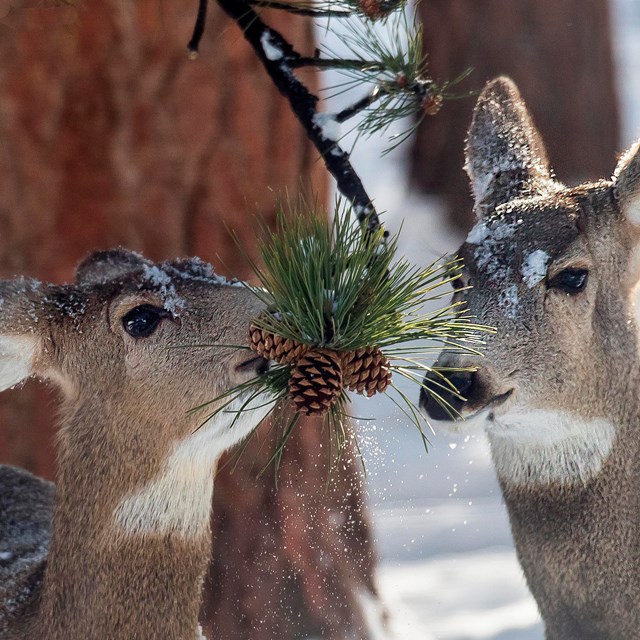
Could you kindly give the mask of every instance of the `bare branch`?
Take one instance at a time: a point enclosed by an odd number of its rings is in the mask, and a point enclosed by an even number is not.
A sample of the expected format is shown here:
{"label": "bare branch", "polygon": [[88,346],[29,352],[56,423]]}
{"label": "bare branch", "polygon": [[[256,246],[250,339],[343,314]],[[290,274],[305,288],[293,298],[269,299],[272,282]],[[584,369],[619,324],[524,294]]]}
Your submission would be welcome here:
{"label": "bare branch", "polygon": [[293,69],[302,57],[280,33],[266,25],[252,7],[249,0],[218,0],[221,7],[239,26],[280,93],[287,98],[292,110],[305,129],[307,135],[322,157],[328,170],[336,180],[339,191],[352,205],[360,223],[373,232],[380,227],[378,214],[359,177],[349,161],[349,155],[338,143],[339,136],[335,131],[339,124],[335,117],[330,114],[320,113],[317,108],[318,98],[295,76]]}
{"label": "bare branch", "polygon": [[197,57],[200,42],[204,32],[207,12],[207,6],[208,0],[199,0],[198,11],[193,33],[192,37],[187,46],[191,58]]}

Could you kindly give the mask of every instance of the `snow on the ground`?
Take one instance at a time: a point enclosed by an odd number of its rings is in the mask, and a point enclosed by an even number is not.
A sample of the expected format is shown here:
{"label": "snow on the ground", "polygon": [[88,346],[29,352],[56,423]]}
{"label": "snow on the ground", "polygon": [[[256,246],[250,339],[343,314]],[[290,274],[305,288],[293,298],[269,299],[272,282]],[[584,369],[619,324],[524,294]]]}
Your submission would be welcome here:
{"label": "snow on the ground", "polygon": [[[528,591],[514,551],[506,513],[483,436],[468,438],[438,433],[432,437],[429,453],[424,452],[419,436],[389,401],[378,397],[368,400],[357,397],[354,414],[366,417],[377,416],[376,422],[361,421],[357,427],[368,468],[367,485],[377,546],[380,557],[379,587],[393,618],[394,635],[399,640],[542,640],[544,631],[534,602]],[[381,158],[385,141],[378,138],[362,139],[356,145],[351,159],[376,205],[390,231],[401,231],[401,252],[413,261],[424,265],[457,247],[463,239],[446,230],[439,200],[419,197],[408,190],[406,175],[406,145]],[[623,122],[623,145],[628,145],[640,135],[640,0],[613,0],[613,22]],[[328,87],[339,77],[326,74]],[[339,38],[330,45],[339,51]],[[417,398],[416,390],[409,391]]]}
{"label": "snow on the ground", "polygon": [[439,640],[503,638],[525,640],[541,638],[537,628],[538,614],[524,583],[519,567],[514,563],[512,549],[488,547],[474,552],[439,556],[429,561],[383,565],[380,574],[383,595],[390,609],[400,612],[407,610],[409,614],[406,618],[395,615],[395,631],[402,640],[422,639],[426,630]]}

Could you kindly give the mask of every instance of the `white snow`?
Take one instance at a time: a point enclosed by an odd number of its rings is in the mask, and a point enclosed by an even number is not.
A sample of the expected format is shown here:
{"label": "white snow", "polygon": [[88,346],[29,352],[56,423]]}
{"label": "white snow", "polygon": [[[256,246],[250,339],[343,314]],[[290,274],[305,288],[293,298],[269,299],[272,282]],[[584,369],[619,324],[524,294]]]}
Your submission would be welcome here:
{"label": "white snow", "polygon": [[196,640],[207,640],[200,625],[198,625],[196,631]]}
{"label": "white snow", "polygon": [[547,267],[550,257],[545,251],[538,249],[527,255],[522,265],[521,271],[524,281],[528,288],[532,288],[540,282],[545,279],[547,272]]}
{"label": "white snow", "polygon": [[183,279],[203,282],[209,284],[213,284],[221,286],[240,287],[244,287],[248,284],[235,278],[229,280],[224,276],[216,274],[212,265],[197,257],[192,257],[187,261],[185,268],[181,269],[169,264],[163,266],[167,271],[177,274]]}
{"label": "white snow", "polygon": [[12,559],[13,555],[13,553],[8,551],[4,551],[0,552],[0,561],[8,561]]}
{"label": "white snow", "polygon": [[513,284],[509,284],[500,292],[499,303],[501,308],[503,309],[505,316],[512,319],[516,317],[519,303],[519,299],[517,285]]}
{"label": "white snow", "polygon": [[466,239],[466,243],[478,245],[482,243],[485,239],[491,235],[491,232],[486,221],[480,220],[474,226],[469,233]]}
{"label": "white snow", "polygon": [[174,285],[169,275],[162,269],[155,265],[150,266],[144,263],[143,268],[143,277],[146,282],[158,290],[163,300],[163,305],[166,310],[175,315],[186,306],[185,300],[178,296]]}
{"label": "white snow", "polygon": [[329,113],[318,113],[314,115],[313,120],[314,124],[320,129],[322,136],[326,139],[336,143],[341,137],[341,130],[340,123],[336,121],[335,116]]}
{"label": "white snow", "polygon": [[260,39],[261,45],[267,59],[274,61],[281,60],[284,56],[284,54],[280,48],[271,41],[271,35],[270,31],[264,31],[262,34]]}

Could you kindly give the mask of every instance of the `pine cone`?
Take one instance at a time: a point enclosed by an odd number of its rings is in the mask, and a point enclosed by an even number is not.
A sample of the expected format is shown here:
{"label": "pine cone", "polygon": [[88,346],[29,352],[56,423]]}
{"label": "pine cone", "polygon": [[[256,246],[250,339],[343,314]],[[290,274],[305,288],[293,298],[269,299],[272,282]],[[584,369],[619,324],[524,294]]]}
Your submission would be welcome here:
{"label": "pine cone", "polygon": [[440,110],[443,104],[443,99],[441,95],[434,94],[436,95],[429,95],[424,98],[422,102],[422,107],[426,114],[433,116],[437,114]]}
{"label": "pine cone", "polygon": [[336,352],[326,349],[314,349],[306,353],[297,363],[291,374],[289,381],[289,394],[295,405],[298,412],[307,415],[324,415],[340,395],[343,387],[341,362],[340,357]]}
{"label": "pine cone", "polygon": [[369,19],[374,21],[383,17],[389,13],[388,8],[383,8],[381,0],[359,0],[358,4],[361,12]]}
{"label": "pine cone", "polygon": [[288,364],[300,358],[308,349],[308,347],[294,340],[277,335],[258,327],[252,322],[249,327],[249,343],[251,348],[263,357],[269,360],[273,360],[281,364]]}
{"label": "pine cone", "polygon": [[378,347],[368,347],[349,352],[342,353],[343,383],[350,390],[370,397],[377,393],[384,392],[390,384],[392,375],[388,360]]}

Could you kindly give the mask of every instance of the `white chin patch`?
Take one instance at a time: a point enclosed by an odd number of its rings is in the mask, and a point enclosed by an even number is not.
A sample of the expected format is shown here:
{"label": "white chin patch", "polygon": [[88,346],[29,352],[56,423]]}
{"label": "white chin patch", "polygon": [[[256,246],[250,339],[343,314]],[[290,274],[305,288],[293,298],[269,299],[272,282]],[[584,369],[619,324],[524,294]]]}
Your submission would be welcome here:
{"label": "white chin patch", "polygon": [[208,529],[213,492],[213,482],[215,466],[222,453],[243,439],[258,426],[273,405],[264,406],[270,397],[263,393],[243,409],[244,401],[236,400],[228,408],[206,422],[196,431],[178,444],[166,462],[163,473],[138,491],[122,499],[114,511],[115,522],[127,533],[158,534],[174,533],[189,537],[195,537]]}
{"label": "white chin patch", "polygon": [[429,423],[435,431],[443,433],[458,434],[469,434],[480,433],[486,428],[488,417],[492,409],[484,409],[472,415],[467,418],[447,421],[448,420],[440,421],[429,418]]}
{"label": "white chin patch", "polygon": [[10,335],[0,335],[0,391],[10,388],[29,378],[33,373],[33,360],[37,343],[35,336],[22,335],[18,336]]}
{"label": "white chin patch", "polygon": [[599,473],[613,446],[616,432],[615,426],[606,419],[587,419],[568,412],[519,408],[502,415],[494,416],[493,420],[483,422],[489,439],[493,459],[499,478],[510,485],[552,484],[568,484],[585,483]]}

